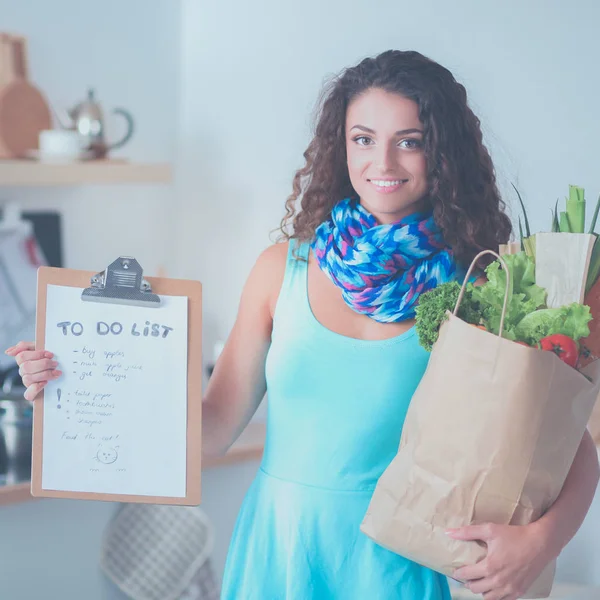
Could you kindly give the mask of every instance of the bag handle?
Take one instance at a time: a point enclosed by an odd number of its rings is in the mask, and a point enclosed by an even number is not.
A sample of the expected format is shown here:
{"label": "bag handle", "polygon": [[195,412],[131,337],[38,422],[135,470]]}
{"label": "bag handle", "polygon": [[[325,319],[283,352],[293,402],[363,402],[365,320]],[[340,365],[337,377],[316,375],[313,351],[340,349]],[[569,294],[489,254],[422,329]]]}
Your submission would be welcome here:
{"label": "bag handle", "polygon": [[491,254],[498,259],[506,275],[506,286],[502,311],[499,329],[499,337],[502,337],[504,329],[504,324],[508,302],[510,282],[510,273],[504,259],[497,253],[491,250],[484,250],[477,255],[473,260],[466,274],[453,312],[456,317],[470,276],[479,258],[487,254]]}

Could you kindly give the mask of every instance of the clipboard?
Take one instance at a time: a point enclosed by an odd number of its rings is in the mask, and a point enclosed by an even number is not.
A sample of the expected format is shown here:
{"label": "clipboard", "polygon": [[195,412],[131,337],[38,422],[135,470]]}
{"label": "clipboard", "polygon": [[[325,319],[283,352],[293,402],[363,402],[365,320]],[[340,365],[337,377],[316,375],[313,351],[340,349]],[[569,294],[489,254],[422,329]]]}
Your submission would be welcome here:
{"label": "clipboard", "polygon": [[[180,471],[179,488],[183,486],[182,479],[185,475],[184,494],[123,493],[118,489],[114,491],[84,491],[73,489],[56,489],[44,484],[44,457],[45,443],[50,444],[50,434],[45,431],[44,410],[55,410],[58,405],[50,406],[50,381],[43,391],[43,400],[34,402],[31,494],[36,497],[64,498],[123,502],[196,506],[201,502],[201,459],[202,385],[201,352],[202,328],[202,287],[199,281],[149,277],[145,280],[141,267],[135,258],[121,256],[100,273],[52,267],[39,267],[38,272],[36,329],[36,349],[55,350],[46,347],[47,313],[47,302],[50,295],[60,292],[72,297],[76,294],[79,302],[88,306],[77,307],[81,310],[97,310],[102,306],[111,305],[111,311],[121,310],[130,311],[143,309],[146,315],[150,310],[158,316],[170,301],[187,299],[187,350],[186,381],[179,386],[187,393],[187,402],[180,408],[186,412],[185,431],[179,421],[180,431],[185,433],[185,464],[172,465]],[[145,399],[133,396],[127,400],[136,403],[143,411]],[[109,467],[102,462],[97,465],[103,467],[102,476],[113,477],[108,472]],[[64,456],[75,459],[79,454],[86,454],[80,449]],[[166,377],[159,373],[147,373],[144,378]],[[58,369],[65,371],[61,359],[56,357],[59,362]],[[88,448],[79,437],[80,447]],[[126,488],[126,474],[114,478],[122,477]],[[66,411],[62,410],[60,418],[65,418]],[[114,482],[114,487],[119,488],[118,481]],[[132,334],[142,335],[132,329]],[[50,455],[49,444],[46,456]],[[129,446],[134,447],[130,439]]]}

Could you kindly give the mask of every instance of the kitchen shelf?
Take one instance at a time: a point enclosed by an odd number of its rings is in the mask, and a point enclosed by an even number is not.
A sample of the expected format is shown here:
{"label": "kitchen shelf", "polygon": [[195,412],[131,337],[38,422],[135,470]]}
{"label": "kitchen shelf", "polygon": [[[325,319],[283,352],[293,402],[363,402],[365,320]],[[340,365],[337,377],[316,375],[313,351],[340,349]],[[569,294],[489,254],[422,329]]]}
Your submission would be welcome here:
{"label": "kitchen shelf", "polygon": [[172,179],[172,169],[170,164],[164,163],[135,163],[119,160],[104,160],[61,163],[40,162],[32,160],[0,160],[0,186],[27,186],[32,187],[70,185],[104,184],[145,183],[169,183]]}
{"label": "kitchen shelf", "polygon": [[3,486],[0,487],[0,505],[10,504],[22,502],[33,499],[30,493],[30,481],[21,483]]}
{"label": "kitchen shelf", "polygon": [[[266,429],[265,424],[261,422],[253,422],[248,425],[237,440],[223,456],[214,458],[214,457],[203,459],[203,469],[207,469],[253,460],[259,460],[263,452]],[[27,481],[22,483],[4,486],[0,486],[0,505],[5,505],[18,503],[30,500],[36,500],[30,493],[30,482]]]}

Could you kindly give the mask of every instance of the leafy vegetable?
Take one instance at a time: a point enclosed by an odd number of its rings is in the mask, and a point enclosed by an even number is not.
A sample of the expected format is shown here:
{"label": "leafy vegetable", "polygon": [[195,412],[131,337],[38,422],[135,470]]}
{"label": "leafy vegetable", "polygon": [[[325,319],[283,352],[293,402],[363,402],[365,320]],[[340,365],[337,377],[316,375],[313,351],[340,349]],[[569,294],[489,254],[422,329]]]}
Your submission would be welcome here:
{"label": "leafy vegetable", "polygon": [[515,332],[517,338],[531,345],[539,343],[541,339],[554,334],[561,334],[571,337],[576,341],[581,338],[589,336],[590,332],[588,325],[592,318],[589,306],[574,303],[558,308],[549,308],[538,310],[527,315],[518,323]]}
{"label": "leafy vegetable", "polygon": [[[559,308],[546,308],[547,291],[535,283],[535,262],[526,252],[502,256],[510,274],[509,298],[504,325],[503,335],[505,339],[522,342],[535,347],[542,338],[555,334],[564,334],[576,341],[591,334],[588,325],[592,318],[589,306],[575,303]],[[457,315],[467,323],[483,326],[492,333],[498,335],[507,282],[506,274],[499,261],[493,261],[485,270],[487,280],[481,287],[468,283]],[[421,345],[429,352],[437,340],[440,326],[447,317],[447,311],[452,311],[456,304],[461,287],[459,283],[455,281],[443,284],[421,295],[416,311],[416,329]]]}
{"label": "leafy vegetable", "polygon": [[[506,255],[502,257],[511,275],[508,304],[505,319],[503,337],[512,340],[516,340],[515,328],[518,322],[526,315],[545,305],[546,299],[546,291],[535,283],[535,266],[533,261],[524,251],[513,255]],[[486,268],[486,275],[488,280],[483,286],[475,288],[472,294],[472,299],[480,305],[482,312],[482,320],[489,331],[495,334],[499,334],[500,324],[506,287],[506,275],[499,262],[495,261]]]}
{"label": "leafy vegetable", "polygon": [[[460,292],[461,286],[457,281],[442,284],[431,290],[422,294],[419,298],[419,302],[416,308],[416,329],[419,339],[420,345],[430,352],[433,345],[437,341],[439,329],[443,321],[447,319],[446,311],[453,311]],[[469,323],[480,324],[479,306],[472,300],[473,284],[468,284],[457,314],[460,318]]]}

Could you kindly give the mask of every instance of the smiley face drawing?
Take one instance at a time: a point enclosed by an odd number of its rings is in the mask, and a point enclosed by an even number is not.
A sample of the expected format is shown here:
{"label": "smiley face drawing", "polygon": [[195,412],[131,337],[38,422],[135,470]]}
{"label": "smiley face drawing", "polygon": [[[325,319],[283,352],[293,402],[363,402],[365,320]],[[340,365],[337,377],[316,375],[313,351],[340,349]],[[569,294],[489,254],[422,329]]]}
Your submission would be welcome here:
{"label": "smiley face drawing", "polygon": [[117,460],[118,456],[118,447],[112,447],[100,445],[94,458],[98,461],[103,464],[112,464]]}

